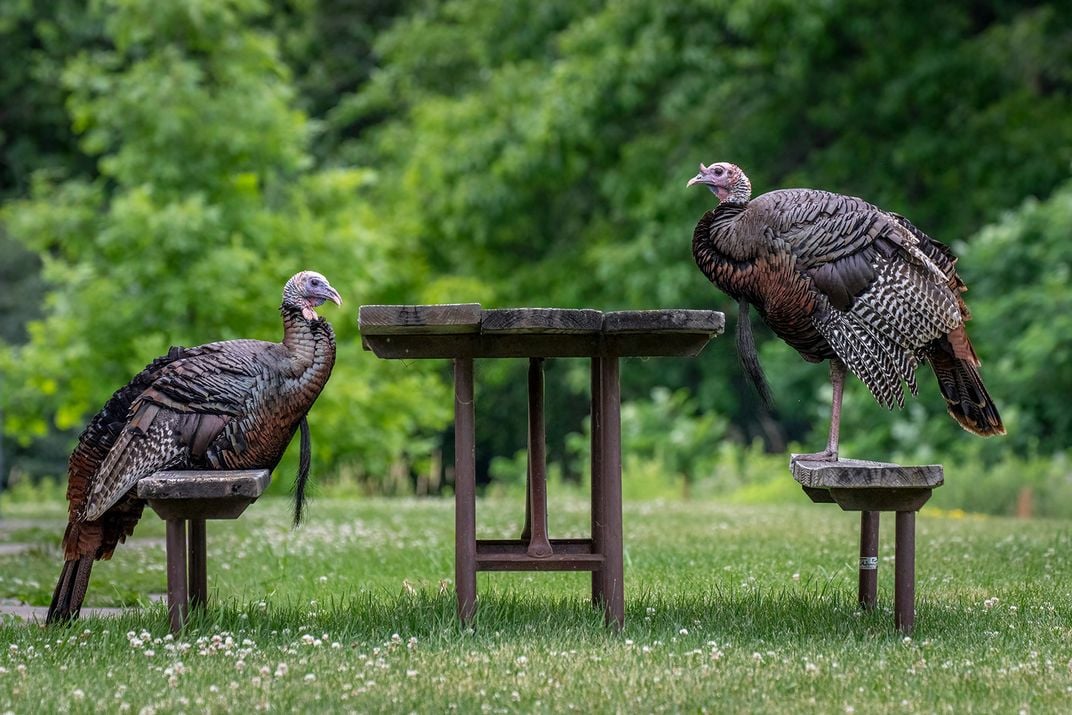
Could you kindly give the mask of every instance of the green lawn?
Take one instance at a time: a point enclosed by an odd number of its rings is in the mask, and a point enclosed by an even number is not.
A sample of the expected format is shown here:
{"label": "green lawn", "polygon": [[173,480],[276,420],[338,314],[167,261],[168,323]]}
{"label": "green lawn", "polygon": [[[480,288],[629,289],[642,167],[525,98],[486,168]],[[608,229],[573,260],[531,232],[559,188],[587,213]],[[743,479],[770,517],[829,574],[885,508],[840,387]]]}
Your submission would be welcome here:
{"label": "green lawn", "polygon": [[[118,618],[84,620],[69,630],[6,621],[0,628],[0,712],[74,711],[163,712],[275,710],[380,712],[646,711],[811,713],[872,712],[1072,712],[1072,524],[922,512],[918,524],[917,633],[906,641],[892,629],[892,517],[883,524],[879,611],[862,615],[854,604],[858,518],[831,505],[809,505],[802,494],[800,506],[740,506],[708,502],[627,502],[625,509],[627,625],[622,632],[609,631],[587,601],[588,574],[481,574],[479,614],[472,630],[460,629],[453,616],[452,510],[450,501],[313,499],[306,527],[290,530],[286,500],[265,498],[237,521],[209,525],[210,608],[174,641],[167,634],[165,611],[159,603]],[[39,542],[40,548],[19,556],[0,557],[0,597],[46,604],[59,568],[60,509],[8,508],[3,540]],[[148,514],[135,539],[94,570],[89,605],[135,604],[164,589],[162,522]],[[483,537],[518,532],[522,515],[514,500],[482,500],[478,506]],[[551,502],[554,536],[582,535],[586,528],[585,502],[573,497]],[[56,519],[55,528],[23,520]]]}

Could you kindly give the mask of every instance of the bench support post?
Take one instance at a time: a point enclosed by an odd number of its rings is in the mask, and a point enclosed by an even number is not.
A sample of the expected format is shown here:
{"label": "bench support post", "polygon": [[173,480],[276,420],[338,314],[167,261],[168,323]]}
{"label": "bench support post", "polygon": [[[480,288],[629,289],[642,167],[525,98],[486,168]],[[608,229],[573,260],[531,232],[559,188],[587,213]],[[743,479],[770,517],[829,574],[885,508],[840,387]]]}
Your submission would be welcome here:
{"label": "bench support post", "polygon": [[189,554],[188,569],[190,608],[203,608],[207,602],[207,554],[206,523],[204,519],[192,519],[188,521]]}
{"label": "bench support post", "polygon": [[186,620],[188,604],[186,519],[168,519],[166,523],[166,562],[168,597],[168,611],[171,631],[175,633],[181,630]]}
{"label": "bench support post", "polygon": [[895,585],[894,606],[896,627],[908,636],[914,630],[915,612],[915,511],[897,511],[896,516],[895,574]]}
{"label": "bench support post", "polygon": [[862,511],[861,516],[859,578],[858,598],[860,606],[866,610],[873,610],[877,604],[877,591],[878,557],[880,512],[876,511]]}

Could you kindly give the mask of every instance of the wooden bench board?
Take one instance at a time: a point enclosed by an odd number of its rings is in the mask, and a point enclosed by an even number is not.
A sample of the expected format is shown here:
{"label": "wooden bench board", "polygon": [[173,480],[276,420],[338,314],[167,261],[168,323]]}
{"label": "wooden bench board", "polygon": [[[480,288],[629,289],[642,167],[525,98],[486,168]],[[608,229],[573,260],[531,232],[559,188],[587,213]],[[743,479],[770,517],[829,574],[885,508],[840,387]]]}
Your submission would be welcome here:
{"label": "wooden bench board", "polygon": [[142,499],[161,500],[211,499],[237,498],[255,499],[261,495],[270,482],[270,471],[265,469],[259,470],[198,470],[160,471],[140,480],[137,485],[137,496]]}
{"label": "wooden bench board", "polygon": [[836,462],[804,461],[792,460],[791,467],[794,478],[804,487],[818,489],[934,488],[944,484],[943,466],[939,465],[910,466],[862,460],[841,459]]}

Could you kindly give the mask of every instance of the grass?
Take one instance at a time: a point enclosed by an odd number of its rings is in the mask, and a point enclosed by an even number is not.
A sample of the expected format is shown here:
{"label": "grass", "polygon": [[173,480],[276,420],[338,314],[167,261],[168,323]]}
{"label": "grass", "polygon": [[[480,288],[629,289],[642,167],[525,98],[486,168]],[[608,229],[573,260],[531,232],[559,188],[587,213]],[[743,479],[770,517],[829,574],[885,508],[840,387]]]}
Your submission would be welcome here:
{"label": "grass", "polygon": [[[90,605],[147,604],[144,609],[59,630],[7,621],[0,625],[0,712],[169,712],[250,710],[392,712],[846,712],[1072,712],[1072,523],[1060,521],[1019,521],[924,509],[917,524],[918,630],[906,641],[892,629],[892,518],[883,519],[879,610],[861,614],[855,603],[857,518],[830,505],[797,506],[748,506],[707,501],[627,502],[625,510],[627,626],[620,632],[609,630],[587,600],[588,574],[481,574],[479,613],[472,629],[462,629],[454,619],[452,503],[445,500],[313,500],[307,525],[292,532],[284,499],[263,499],[238,521],[209,524],[210,605],[174,640],[167,633],[164,606],[147,602],[147,594],[164,590],[162,525],[147,514],[135,540],[93,571]],[[26,555],[0,557],[0,596],[46,604],[59,567],[60,508],[12,505],[2,539],[40,543]],[[478,505],[482,537],[517,533],[522,517],[517,500],[489,499]],[[552,502],[551,530],[558,537],[585,533],[585,502],[572,498]]]}

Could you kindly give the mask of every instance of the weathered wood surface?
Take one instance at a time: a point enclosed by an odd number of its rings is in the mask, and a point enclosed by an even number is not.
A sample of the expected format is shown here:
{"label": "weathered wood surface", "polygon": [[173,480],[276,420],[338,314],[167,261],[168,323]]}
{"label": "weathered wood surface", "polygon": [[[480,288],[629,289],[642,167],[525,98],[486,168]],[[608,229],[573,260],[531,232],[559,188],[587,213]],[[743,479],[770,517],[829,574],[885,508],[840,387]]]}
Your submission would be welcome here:
{"label": "weathered wood surface", "polygon": [[527,334],[557,334],[598,333],[602,329],[603,315],[600,311],[591,309],[523,308],[511,308],[509,309],[492,309],[483,311],[480,329],[481,334]]}
{"label": "weathered wood surface", "polygon": [[818,489],[931,488],[941,486],[944,482],[943,466],[939,465],[910,466],[862,460],[842,459],[836,462],[800,461],[793,459],[790,464],[794,478],[804,487]]}
{"label": "weathered wood surface", "polygon": [[665,332],[676,333],[701,333],[715,336],[724,332],[725,316],[721,312],[705,310],[673,309],[660,310],[617,311],[604,314],[603,331],[608,334],[631,333],[661,333]]}
{"label": "weathered wood surface", "polygon": [[716,311],[692,310],[663,310],[602,312],[590,309],[523,308],[481,310],[479,304],[423,306],[362,306],[358,314],[363,346],[383,359],[522,357],[588,357],[609,356],[628,357],[695,356],[724,329],[724,315]]}
{"label": "weathered wood surface", "polygon": [[477,303],[421,305],[362,305],[359,310],[359,328],[362,335],[379,335],[425,333],[440,334],[463,333],[474,333],[479,331],[483,313],[481,306]]}
{"label": "weathered wood surface", "polygon": [[232,470],[220,471],[202,470],[160,471],[139,481],[137,487],[137,496],[144,499],[159,500],[216,499],[235,497],[247,499],[255,499],[261,495],[270,482],[270,471],[263,470]]}

